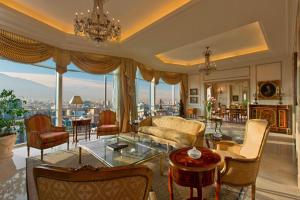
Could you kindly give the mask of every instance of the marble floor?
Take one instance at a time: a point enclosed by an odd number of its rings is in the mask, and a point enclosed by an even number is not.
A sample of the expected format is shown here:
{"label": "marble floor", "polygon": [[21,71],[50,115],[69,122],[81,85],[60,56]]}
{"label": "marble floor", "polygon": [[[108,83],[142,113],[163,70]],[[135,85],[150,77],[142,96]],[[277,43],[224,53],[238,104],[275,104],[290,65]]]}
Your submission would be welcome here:
{"label": "marble floor", "polygon": [[[257,180],[257,186],[256,199],[261,200],[281,200],[300,199],[300,191],[297,186],[297,173],[295,149],[294,141],[290,135],[286,135],[274,133],[270,133],[265,150],[263,154],[260,171]],[[6,200],[25,199],[27,198],[26,193],[26,187],[25,160],[27,156],[27,150],[25,145],[20,145],[14,149],[14,155],[12,159],[8,161],[0,163],[0,199]],[[224,123],[222,129],[224,133],[229,135],[235,139],[239,140],[244,129],[244,125]],[[59,150],[66,149],[66,145],[59,145],[61,146],[45,150],[45,153],[51,153]],[[40,151],[32,148],[31,151],[31,156],[36,156],[40,155]],[[76,147],[72,142],[70,148]],[[95,138],[94,134],[91,138]]]}

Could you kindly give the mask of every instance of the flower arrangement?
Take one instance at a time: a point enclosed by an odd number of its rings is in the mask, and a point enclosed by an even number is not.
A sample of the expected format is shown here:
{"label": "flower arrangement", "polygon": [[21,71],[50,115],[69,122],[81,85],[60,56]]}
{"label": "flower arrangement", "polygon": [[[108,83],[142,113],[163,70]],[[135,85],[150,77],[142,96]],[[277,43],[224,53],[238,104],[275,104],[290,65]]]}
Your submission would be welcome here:
{"label": "flower arrangement", "polygon": [[216,99],[217,98],[211,97],[205,102],[206,106],[206,110],[207,118],[211,118],[211,115],[212,107],[216,101]]}

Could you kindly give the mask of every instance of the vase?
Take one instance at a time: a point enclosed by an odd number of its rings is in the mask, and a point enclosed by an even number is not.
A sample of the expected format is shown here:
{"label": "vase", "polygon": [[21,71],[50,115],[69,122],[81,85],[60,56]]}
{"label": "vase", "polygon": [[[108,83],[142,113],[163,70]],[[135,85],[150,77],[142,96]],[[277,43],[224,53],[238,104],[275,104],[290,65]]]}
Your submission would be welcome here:
{"label": "vase", "polygon": [[206,106],[206,115],[207,119],[210,119],[212,115],[212,107],[210,106]]}
{"label": "vase", "polygon": [[3,136],[5,137],[0,137],[0,153],[1,151],[0,157],[0,161],[3,160],[11,158],[13,155],[13,150],[16,140],[16,134],[10,134],[12,135]]}

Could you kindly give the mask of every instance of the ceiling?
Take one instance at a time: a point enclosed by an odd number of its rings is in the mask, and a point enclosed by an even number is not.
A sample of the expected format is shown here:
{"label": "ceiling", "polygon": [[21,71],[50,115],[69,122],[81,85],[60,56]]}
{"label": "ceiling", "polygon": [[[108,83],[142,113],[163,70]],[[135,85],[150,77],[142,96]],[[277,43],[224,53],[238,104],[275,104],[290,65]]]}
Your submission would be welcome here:
{"label": "ceiling", "polygon": [[115,43],[97,44],[84,38],[79,38],[73,35],[73,21],[75,12],[84,12],[92,8],[93,0],[0,0],[0,27],[62,48],[106,54],[133,58],[147,65],[160,70],[183,72],[192,72],[197,71],[198,65],[203,62],[203,52],[206,46],[210,46],[213,52],[213,58],[220,67],[233,64],[240,65],[256,60],[266,59],[272,57],[283,57],[291,51],[290,41],[293,27],[289,25],[291,17],[295,17],[293,3],[297,0],[164,0],[143,0],[108,0],[105,4],[105,10],[109,11],[110,16],[120,20],[122,31],[121,42]]}

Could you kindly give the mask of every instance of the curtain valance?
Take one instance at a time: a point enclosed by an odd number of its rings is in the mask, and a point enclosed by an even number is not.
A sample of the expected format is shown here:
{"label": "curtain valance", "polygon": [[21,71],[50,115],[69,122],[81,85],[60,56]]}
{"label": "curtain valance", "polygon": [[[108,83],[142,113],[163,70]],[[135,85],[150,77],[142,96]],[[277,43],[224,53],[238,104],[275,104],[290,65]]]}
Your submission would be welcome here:
{"label": "curtain valance", "polygon": [[33,40],[24,37],[16,34],[5,31],[0,29],[0,55],[13,61],[24,63],[30,63],[30,64],[44,61],[52,57],[54,48],[46,44]]}
{"label": "curtain valance", "polygon": [[84,71],[95,74],[105,74],[113,71],[119,67],[121,63],[121,58],[112,56],[98,55],[100,54],[85,53],[72,51],[71,54],[71,62],[72,62],[78,67]]}

